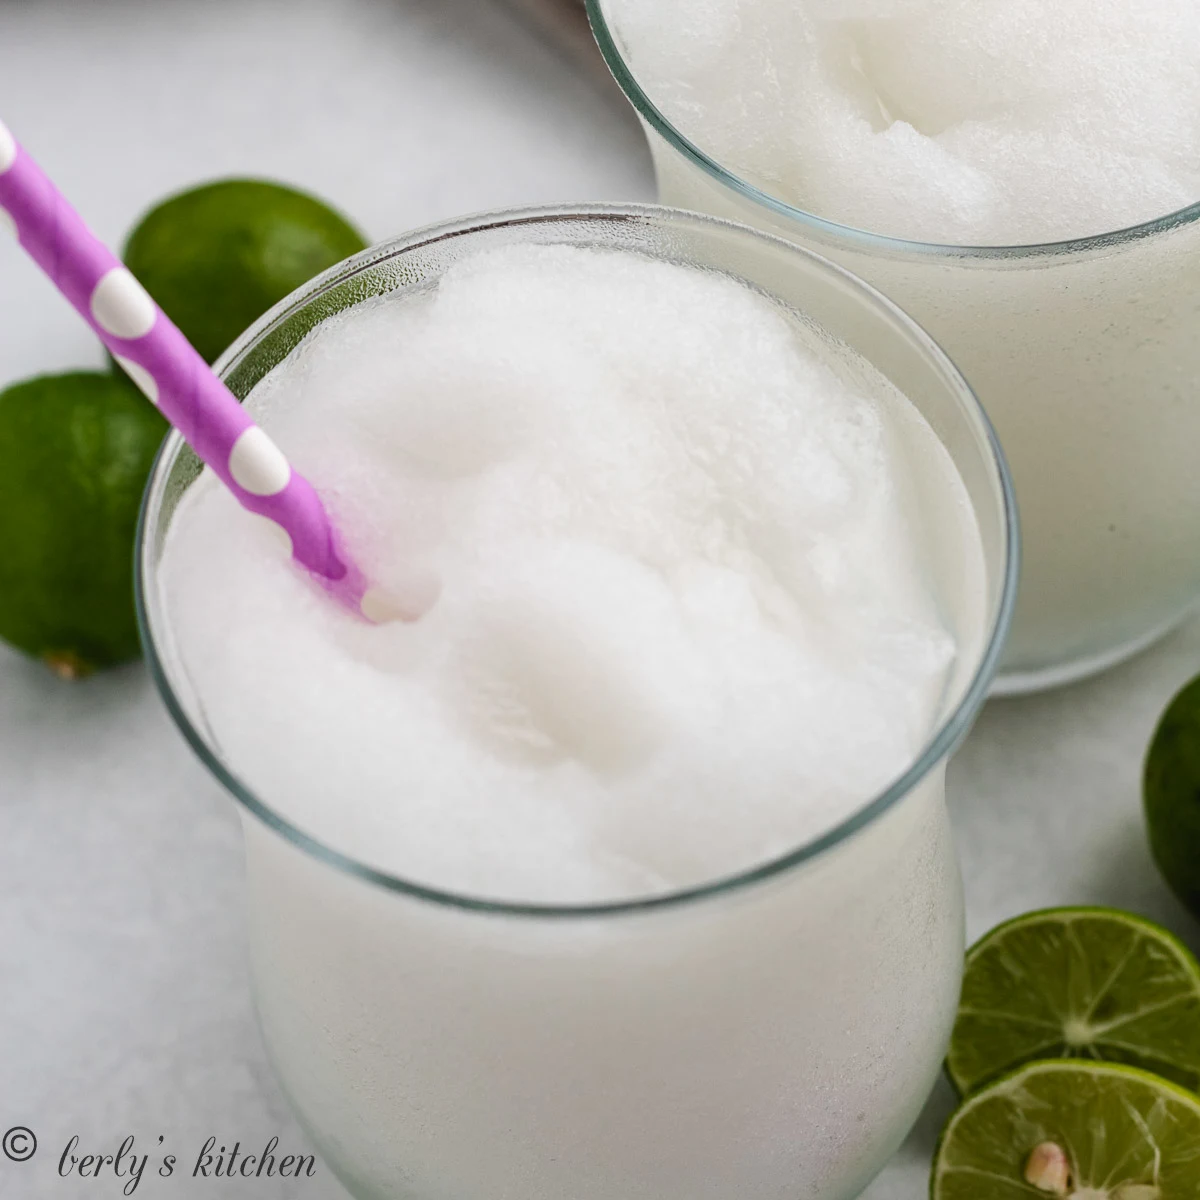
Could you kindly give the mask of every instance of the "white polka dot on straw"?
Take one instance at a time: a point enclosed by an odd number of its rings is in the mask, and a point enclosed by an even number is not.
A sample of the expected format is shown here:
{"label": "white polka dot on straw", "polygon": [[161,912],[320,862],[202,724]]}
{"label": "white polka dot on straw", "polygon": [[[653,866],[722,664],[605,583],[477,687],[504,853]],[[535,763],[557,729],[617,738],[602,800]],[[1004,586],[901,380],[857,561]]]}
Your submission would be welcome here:
{"label": "white polka dot on straw", "polygon": [[15,162],[16,156],[16,146],[15,139],[4,124],[0,121],[0,174],[7,172]]}
{"label": "white polka dot on straw", "polygon": [[146,291],[126,268],[114,268],[101,277],[92,292],[90,307],[93,318],[101,328],[112,336],[128,340],[143,337],[153,328],[156,312],[154,303]]}
{"label": "white polka dot on straw", "polygon": [[127,358],[120,356],[114,356],[117,362],[126,373],[151,402],[157,404],[159,396],[158,386],[153,376],[147,369]]}
{"label": "white polka dot on straw", "polygon": [[4,207],[0,205],[0,234],[4,234],[16,238],[17,234],[17,227],[15,221]]}
{"label": "white polka dot on straw", "polygon": [[286,488],[291,476],[291,469],[285,457],[261,428],[253,426],[244,431],[235,442],[229,457],[229,470],[235,482],[246,491],[257,496],[270,496],[278,494]]}

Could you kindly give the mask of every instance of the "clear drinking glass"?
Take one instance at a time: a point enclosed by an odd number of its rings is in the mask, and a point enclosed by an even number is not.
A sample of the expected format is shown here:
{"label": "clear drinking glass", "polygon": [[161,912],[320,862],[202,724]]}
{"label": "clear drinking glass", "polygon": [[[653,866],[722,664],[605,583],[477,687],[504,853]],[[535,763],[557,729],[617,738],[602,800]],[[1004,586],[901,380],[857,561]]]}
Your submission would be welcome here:
{"label": "clear drinking glass", "polygon": [[1130,229],[1055,244],[994,247],[935,245],[870,234],[812,215],[758,189],[683,135],[646,95],[618,30],[606,18],[607,0],[587,0],[594,31],[611,69],[643,121],[655,163],[662,202],[748,223],[820,252],[874,285],[908,312],[936,339],[966,376],[998,430],[1013,473],[1022,520],[1022,576],[1014,625],[996,690],[1018,692],[1064,683],[1102,669],[1153,642],[1187,615],[1200,595],[1200,474],[1196,467],[1200,417],[1200,204]]}
{"label": "clear drinking glass", "polygon": [[962,378],[929,338],[890,303],[832,264],[761,234],[720,221],[650,207],[512,213],[434,228],[382,245],[321,276],[268,314],[224,355],[218,370],[241,398],[319,323],[377,294],[425,288],[464,254],[517,242],[616,248],[729,273],[791,304],[862,353],[910,398],[943,441],[962,476],[977,518],[988,573],[985,617],[956,597],[954,551],[943,546],[929,566],[962,649],[930,742],[908,772],[829,834],[742,874],[650,900],[569,907],[498,903],[431,890],[351,860],[290,823],[286,796],[255,794],[237,779],[181,663],[157,576],[176,505],[201,468],[177,434],[168,438],[146,494],[138,562],[139,611],[150,668],[173,717],[201,760],[241,805],[245,840],[252,970],[264,1038],[284,1089],[329,1166],[359,1200],[674,1200],[847,1200],[878,1171],[911,1126],[940,1066],[958,997],[963,946],[961,885],[945,810],[944,762],[977,713],[994,673],[1014,599],[1016,554],[1012,491],[990,427]]}

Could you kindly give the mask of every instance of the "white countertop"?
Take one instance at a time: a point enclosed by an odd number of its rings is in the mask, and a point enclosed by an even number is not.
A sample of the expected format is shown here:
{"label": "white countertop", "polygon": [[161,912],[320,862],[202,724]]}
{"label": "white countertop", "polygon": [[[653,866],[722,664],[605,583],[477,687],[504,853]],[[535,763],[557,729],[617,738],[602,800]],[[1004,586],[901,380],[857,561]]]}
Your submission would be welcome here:
{"label": "white countertop", "polygon": [[[10,3],[0,4],[0,113],[105,238],[117,243],[141,210],[172,189],[234,172],[279,177],[328,197],[377,238],[438,219],[505,205],[589,199],[650,199],[653,180],[633,116],[486,0],[198,0]],[[113,1181],[57,1177],[56,1158],[73,1133],[85,1149],[111,1153],[125,1134],[136,1134],[139,1151],[191,1160],[209,1135],[249,1150],[277,1135],[285,1151],[305,1146],[264,1061],[254,1021],[244,959],[239,836],[231,802],[212,784],[174,731],[141,666],[67,686],[36,666],[0,648],[0,1131],[25,1124],[40,1138],[39,1154],[24,1165],[0,1159],[1,1200],[120,1195]],[[1138,782],[1142,753],[1159,713],[1176,688],[1200,668],[1200,624],[1193,624],[1139,659],[1093,682],[1030,700],[993,702],[950,771],[950,793],[963,861],[972,937],[1012,914],[1051,903],[1111,903],[1160,919],[1200,947],[1200,931],[1155,875],[1142,832]],[[102,362],[89,332],[12,246],[0,245],[0,380]],[[169,1182],[146,1176],[136,1196],[329,1200],[342,1195],[323,1168],[309,1181],[190,1179],[181,1168]],[[928,1156],[949,1100],[940,1090],[904,1151],[866,1195],[872,1200],[918,1200],[925,1196]]]}

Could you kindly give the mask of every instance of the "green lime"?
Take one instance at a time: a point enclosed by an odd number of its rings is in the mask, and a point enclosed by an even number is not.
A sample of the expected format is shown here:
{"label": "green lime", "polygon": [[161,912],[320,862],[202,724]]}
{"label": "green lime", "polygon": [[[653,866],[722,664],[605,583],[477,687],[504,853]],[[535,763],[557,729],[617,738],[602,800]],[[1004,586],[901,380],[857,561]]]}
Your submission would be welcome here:
{"label": "green lime", "polygon": [[1032,1062],[967,1099],[946,1125],[936,1153],[931,1177],[930,1200],[1022,1200],[1050,1196],[1084,1200],[1196,1200],[1200,1195],[1200,1098],[1150,1073],[1116,1064],[1061,1061]]}
{"label": "green lime", "polygon": [[1182,689],[1167,708],[1151,742],[1144,769],[1144,800],[1151,849],[1162,874],[1183,903],[1196,915],[1200,917],[1200,681],[1199,677]]}
{"label": "green lime", "polygon": [[124,262],[205,359],[211,363],[259,316],[315,275],[365,248],[365,240],[343,217],[312,196],[273,183],[250,180],[229,180],[212,183],[171,197],[147,213],[127,239]]}
{"label": "green lime", "polygon": [[0,622],[0,637],[27,653],[44,659],[56,672],[70,678],[138,656],[139,647],[133,600],[133,551],[139,506],[151,465],[167,427],[162,417],[130,382],[113,374],[84,372],[36,378],[0,391]]}
{"label": "green lime", "polygon": [[1193,1090],[1200,1088],[1200,964],[1176,938],[1155,924],[1123,911],[1094,908],[1064,908],[1032,913],[997,927],[967,953],[962,999],[946,1063],[951,1080],[964,1096],[1020,1065],[1040,1059],[1087,1059],[1123,1063],[1148,1070]]}

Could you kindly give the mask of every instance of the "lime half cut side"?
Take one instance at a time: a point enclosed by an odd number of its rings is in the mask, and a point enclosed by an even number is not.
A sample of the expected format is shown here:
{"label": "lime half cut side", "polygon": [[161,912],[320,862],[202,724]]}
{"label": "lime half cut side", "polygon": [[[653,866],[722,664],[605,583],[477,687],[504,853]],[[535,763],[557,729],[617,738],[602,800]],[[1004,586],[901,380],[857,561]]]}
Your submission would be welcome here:
{"label": "lime half cut side", "polygon": [[1045,1059],[1077,1059],[1120,1063],[1149,1070],[1191,1090],[1200,1089],[1200,965],[1184,945],[1160,926],[1120,910],[1069,907],[1033,913],[999,926],[968,951],[961,1004],[947,1061],[947,1071],[962,1096],[1028,1062]]}
{"label": "lime half cut side", "polygon": [[1193,1200],[1200,1195],[1200,1097],[1143,1070],[1112,1064],[1063,1060],[1031,1063],[968,1098],[947,1124],[936,1154],[931,1181],[931,1200],[1018,1200],[1054,1196],[1075,1200]]}

